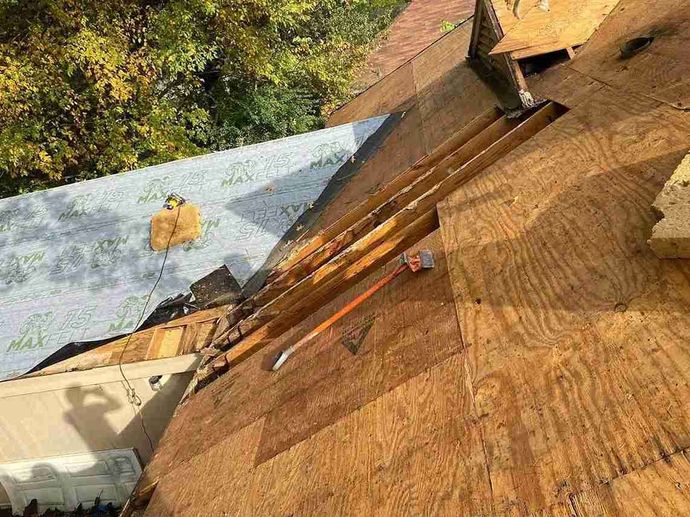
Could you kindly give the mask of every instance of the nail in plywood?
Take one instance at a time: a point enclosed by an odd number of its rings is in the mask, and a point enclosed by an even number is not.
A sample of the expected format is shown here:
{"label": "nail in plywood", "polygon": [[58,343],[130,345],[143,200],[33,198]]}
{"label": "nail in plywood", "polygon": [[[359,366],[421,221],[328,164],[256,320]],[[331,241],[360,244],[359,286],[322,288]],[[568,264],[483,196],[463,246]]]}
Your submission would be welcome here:
{"label": "nail in plywood", "polygon": [[500,163],[461,189],[438,207],[463,337],[471,353],[475,398],[485,440],[496,511],[526,513],[569,503],[569,495],[592,488],[690,446],[690,354],[690,319],[689,264],[672,264],[656,259],[644,242],[654,221],[649,205],[669,168],[685,152],[690,122],[681,112],[639,96],[633,100],[604,87],[512,154],[511,163]]}

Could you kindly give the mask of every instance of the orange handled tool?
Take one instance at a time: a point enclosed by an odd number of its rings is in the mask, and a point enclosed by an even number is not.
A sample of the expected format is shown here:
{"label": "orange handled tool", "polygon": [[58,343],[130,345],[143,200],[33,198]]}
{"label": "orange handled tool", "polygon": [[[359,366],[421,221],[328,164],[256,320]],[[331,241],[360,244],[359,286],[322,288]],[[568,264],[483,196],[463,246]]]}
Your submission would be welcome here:
{"label": "orange handled tool", "polygon": [[417,255],[410,257],[405,254],[401,255],[400,260],[400,265],[393,271],[380,279],[367,290],[355,298],[329,318],[320,324],[309,333],[294,344],[281,352],[271,370],[276,371],[283,365],[290,355],[327,329],[339,320],[351,312],[362,303],[401,274],[408,269],[414,273],[422,269],[430,269],[434,267],[434,263],[433,254],[427,250],[422,250]]}

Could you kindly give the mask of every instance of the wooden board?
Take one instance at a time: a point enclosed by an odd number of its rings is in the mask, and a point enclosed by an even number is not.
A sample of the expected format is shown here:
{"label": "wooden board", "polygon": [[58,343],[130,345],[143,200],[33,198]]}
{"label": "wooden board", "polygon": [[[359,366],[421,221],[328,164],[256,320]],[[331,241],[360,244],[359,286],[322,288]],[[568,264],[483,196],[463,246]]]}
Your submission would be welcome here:
{"label": "wooden board", "polygon": [[[251,462],[263,421],[259,420],[230,437],[222,437],[222,441],[206,454],[190,461],[162,479],[146,515],[280,515],[286,514],[305,515],[418,515],[427,511],[457,515],[490,514],[489,485],[483,465],[483,450],[475,421],[471,417],[471,399],[465,388],[465,373],[460,356],[454,356],[441,364],[401,385],[267,462],[254,466]],[[185,490],[179,479],[194,480],[205,488],[194,491]]]}
{"label": "wooden board", "polygon": [[416,100],[416,94],[411,61],[408,62],[372,86],[353,100],[337,110],[329,118],[327,126],[334,126],[352,121],[361,120],[371,117],[406,110],[413,106]]}
{"label": "wooden board", "polygon": [[583,0],[575,2],[571,0],[549,0],[550,9],[545,10],[540,7],[538,2],[523,0],[520,4],[521,15],[518,19],[513,12],[506,9],[504,0],[493,0],[492,4],[496,10],[504,35],[497,45],[492,49],[491,54],[510,52],[514,60],[564,49],[585,43],[615,6],[619,0]]}
{"label": "wooden board", "polygon": [[216,320],[228,311],[229,305],[200,311],[187,316],[132,334],[131,338],[124,337],[42,369],[25,377],[44,375],[116,365],[120,361],[125,364],[197,352],[210,344],[216,327]]}
{"label": "wooden board", "polygon": [[[546,509],[567,511],[574,497],[690,446],[690,286],[690,263],[658,261],[645,244],[654,221],[650,205],[673,165],[685,151],[690,124],[686,115],[649,99],[616,93],[606,87],[585,100],[514,153],[512,163],[500,162],[492,171],[458,191],[439,207],[460,324],[470,354],[473,389],[484,436],[496,511],[522,514]],[[607,511],[615,511],[614,502],[601,500]]]}
{"label": "wooden board", "polygon": [[[268,371],[276,355],[368,287],[383,273],[376,271],[194,396],[176,413],[144,478],[161,480],[146,515],[397,515],[404,514],[483,515],[536,513],[562,515],[688,514],[687,449],[690,445],[690,271],[690,265],[658,261],[644,243],[654,222],[650,204],[684,152],[690,128],[687,114],[643,96],[616,91],[581,72],[561,67],[540,84],[545,97],[563,101],[572,110],[481,176],[462,187],[440,208],[453,296],[442,263],[432,275],[392,284],[293,356],[276,372]],[[389,99],[384,88],[362,98],[350,113],[364,113]],[[422,244],[438,249],[437,233]]]}
{"label": "wooden board", "polygon": [[690,504],[690,461],[687,450],[679,452],[647,465],[642,468],[623,475],[590,491],[579,493],[571,500],[578,515],[611,515],[615,514],[642,515],[661,515],[670,517],[686,514]]}
{"label": "wooden board", "polygon": [[[620,4],[609,16],[583,50],[569,66],[602,82],[617,88],[646,95],[675,107],[685,109],[690,108],[690,60],[688,56],[688,40],[690,36],[690,10],[685,0],[621,0]],[[628,40],[640,36],[655,36],[654,41],[648,49],[624,61],[620,56],[620,46]]]}

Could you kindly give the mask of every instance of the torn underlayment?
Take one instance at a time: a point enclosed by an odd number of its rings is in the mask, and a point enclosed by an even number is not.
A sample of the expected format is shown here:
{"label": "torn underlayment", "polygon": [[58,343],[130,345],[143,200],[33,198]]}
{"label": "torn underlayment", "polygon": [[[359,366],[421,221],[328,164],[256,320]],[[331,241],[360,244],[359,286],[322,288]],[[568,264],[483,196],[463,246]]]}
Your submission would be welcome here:
{"label": "torn underlayment", "polygon": [[200,208],[202,231],[200,238],[170,249],[162,278],[146,309],[148,313],[169,296],[188,291],[191,284],[225,264],[241,285],[261,268],[266,258],[297,219],[315,203],[339,168],[348,163],[359,147],[383,125],[387,115],[324,130],[151,167],[135,171],[0,200],[0,380],[22,374],[67,343],[118,336],[134,330],[149,294],[162,266],[164,254],[153,251],[149,243],[151,217],[173,191]]}

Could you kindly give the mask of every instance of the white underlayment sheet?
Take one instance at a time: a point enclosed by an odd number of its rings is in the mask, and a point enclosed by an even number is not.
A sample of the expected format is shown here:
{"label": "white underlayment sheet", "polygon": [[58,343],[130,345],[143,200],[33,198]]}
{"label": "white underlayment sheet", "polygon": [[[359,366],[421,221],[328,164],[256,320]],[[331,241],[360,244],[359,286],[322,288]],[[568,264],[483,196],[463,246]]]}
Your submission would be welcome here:
{"label": "white underlayment sheet", "polygon": [[150,219],[171,191],[181,195],[201,208],[202,235],[198,240],[170,249],[164,273],[147,309],[148,313],[169,296],[188,291],[189,285],[225,264],[241,285],[259,270],[276,244],[302,213],[312,205],[341,166],[347,162],[364,141],[382,125],[387,115],[292,137],[192,158],[48,190],[0,200],[0,380],[23,374],[67,343],[117,336],[133,330],[162,265],[164,253],[149,249]]}

